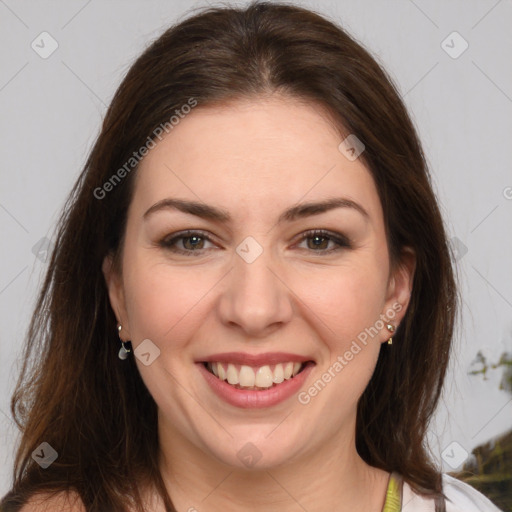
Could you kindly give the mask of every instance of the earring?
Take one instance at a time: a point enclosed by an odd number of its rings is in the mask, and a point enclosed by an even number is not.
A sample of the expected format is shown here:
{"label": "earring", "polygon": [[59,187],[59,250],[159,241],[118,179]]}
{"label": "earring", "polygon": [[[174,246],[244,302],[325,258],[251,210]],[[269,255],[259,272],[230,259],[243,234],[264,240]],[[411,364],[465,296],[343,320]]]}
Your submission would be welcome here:
{"label": "earring", "polygon": [[118,326],[118,333],[121,343],[121,347],[119,350],[118,355],[119,359],[124,360],[126,360],[128,356],[128,353],[132,351],[130,349],[126,347],[125,343],[120,337],[120,332],[122,328],[122,327],[119,323]]}
{"label": "earring", "polygon": [[[389,332],[394,333],[396,331],[396,327],[395,326],[391,324],[387,324],[386,326]],[[392,345],[392,337],[390,337],[387,342],[390,345]]]}

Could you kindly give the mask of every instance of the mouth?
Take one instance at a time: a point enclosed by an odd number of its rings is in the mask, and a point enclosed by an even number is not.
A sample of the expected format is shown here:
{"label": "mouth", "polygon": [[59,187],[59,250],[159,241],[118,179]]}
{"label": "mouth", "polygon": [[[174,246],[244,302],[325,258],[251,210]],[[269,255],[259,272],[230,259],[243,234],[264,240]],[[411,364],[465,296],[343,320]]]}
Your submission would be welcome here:
{"label": "mouth", "polygon": [[238,408],[247,409],[269,408],[282,403],[293,403],[289,401],[308,381],[309,377],[317,363],[310,357],[287,352],[270,352],[258,354],[252,354],[245,352],[225,352],[198,358],[195,362],[207,385],[214,394],[223,401]]}
{"label": "mouth", "polygon": [[272,364],[266,364],[255,366],[243,364],[237,364],[234,362],[204,361],[201,363],[210,374],[234,388],[239,390],[256,391],[263,391],[278,387],[285,382],[293,380],[300,374],[308,368],[314,365],[314,361],[311,360],[307,361],[289,361]]}

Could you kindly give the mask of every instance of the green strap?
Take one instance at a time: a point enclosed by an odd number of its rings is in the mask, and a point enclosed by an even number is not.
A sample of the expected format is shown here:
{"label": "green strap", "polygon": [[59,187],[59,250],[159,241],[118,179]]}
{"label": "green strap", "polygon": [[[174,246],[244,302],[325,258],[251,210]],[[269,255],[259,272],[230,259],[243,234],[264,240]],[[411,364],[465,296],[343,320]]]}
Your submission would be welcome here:
{"label": "green strap", "polygon": [[384,505],[382,512],[401,512],[402,504],[402,479],[399,474],[393,471],[390,475],[387,489],[386,493],[386,497]]}

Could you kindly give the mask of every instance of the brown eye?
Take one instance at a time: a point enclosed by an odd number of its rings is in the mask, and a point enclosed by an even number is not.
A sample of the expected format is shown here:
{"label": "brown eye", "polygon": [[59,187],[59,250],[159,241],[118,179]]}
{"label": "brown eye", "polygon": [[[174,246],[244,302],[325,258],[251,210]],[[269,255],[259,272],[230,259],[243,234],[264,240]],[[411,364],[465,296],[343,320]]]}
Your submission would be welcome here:
{"label": "brown eye", "polygon": [[315,230],[306,232],[301,236],[300,243],[306,240],[307,248],[314,252],[322,253],[338,251],[344,248],[350,248],[350,244],[347,238],[340,234],[336,234],[325,230]]}
{"label": "brown eye", "polygon": [[205,248],[205,242],[211,242],[211,239],[205,234],[201,232],[189,231],[176,234],[170,238],[168,237],[162,240],[159,245],[170,251],[182,254],[198,253],[194,255],[200,254],[210,248]]}
{"label": "brown eye", "polygon": [[330,240],[328,237],[315,235],[314,237],[307,237],[308,244],[308,248],[313,249],[317,249],[326,250],[328,245],[329,245]]}
{"label": "brown eye", "polygon": [[182,237],[183,242],[183,246],[188,250],[201,249],[204,244],[204,239],[201,237],[194,235],[195,236]]}

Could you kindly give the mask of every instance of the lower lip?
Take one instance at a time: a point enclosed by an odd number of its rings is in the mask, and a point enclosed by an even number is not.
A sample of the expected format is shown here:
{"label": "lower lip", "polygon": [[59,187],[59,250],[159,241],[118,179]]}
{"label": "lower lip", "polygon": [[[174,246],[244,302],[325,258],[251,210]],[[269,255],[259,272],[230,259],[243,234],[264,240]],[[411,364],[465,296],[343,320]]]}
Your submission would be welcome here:
{"label": "lower lip", "polygon": [[214,392],[221,398],[228,403],[236,407],[248,409],[251,408],[261,408],[270,407],[282,402],[298,392],[304,383],[311,371],[314,365],[310,363],[298,374],[294,377],[268,389],[256,390],[244,390],[235,388],[226,382],[218,378],[206,369],[203,363],[197,363],[199,369]]}

